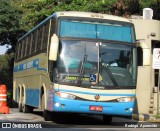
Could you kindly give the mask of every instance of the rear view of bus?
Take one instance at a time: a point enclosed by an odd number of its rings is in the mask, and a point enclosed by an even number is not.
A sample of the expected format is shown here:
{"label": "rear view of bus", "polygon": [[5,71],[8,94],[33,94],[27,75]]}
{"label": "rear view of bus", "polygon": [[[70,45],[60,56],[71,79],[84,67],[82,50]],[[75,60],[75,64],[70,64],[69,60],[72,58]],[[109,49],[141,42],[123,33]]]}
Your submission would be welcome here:
{"label": "rear view of bus", "polygon": [[[103,115],[103,121],[108,122],[112,121],[112,116],[132,116],[135,100],[136,78],[137,76],[136,71],[136,54],[135,33],[133,24],[126,19],[120,17],[102,14],[98,14],[82,12],[59,12],[52,15],[30,32],[32,32],[43,24],[49,22],[48,31],[49,29],[48,42],[46,45],[47,51],[44,53],[26,58],[27,63],[33,59],[32,77],[35,70],[35,77],[42,76],[36,81],[37,85],[29,85],[33,83],[26,83],[27,87],[30,91],[37,88],[37,92],[35,98],[38,102],[33,107],[44,109],[44,117],[47,121],[53,112],[85,113],[86,114],[98,114]],[[32,106],[29,101],[29,91],[28,95],[24,96],[24,105]],[[34,69],[34,59],[43,64],[39,65],[38,69]],[[17,87],[20,82],[16,81],[16,71],[15,74],[15,92],[17,91]],[[34,94],[32,91],[32,99],[34,98]],[[18,96],[14,98],[18,100]],[[39,37],[41,40],[43,37]],[[14,64],[18,66],[18,63]],[[31,34],[28,33],[26,36]],[[27,75],[29,76],[29,71]],[[25,79],[27,79],[26,75]],[[21,95],[25,94],[25,92]]]}

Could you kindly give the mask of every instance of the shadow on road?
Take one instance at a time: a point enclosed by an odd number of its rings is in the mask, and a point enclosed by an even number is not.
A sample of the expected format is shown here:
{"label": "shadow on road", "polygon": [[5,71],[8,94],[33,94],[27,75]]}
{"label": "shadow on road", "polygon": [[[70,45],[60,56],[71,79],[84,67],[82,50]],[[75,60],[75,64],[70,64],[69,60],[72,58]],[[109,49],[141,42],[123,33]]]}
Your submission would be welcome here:
{"label": "shadow on road", "polygon": [[[60,126],[66,125],[70,127],[77,126],[87,126],[92,127],[90,126],[97,127],[95,126],[101,127],[105,127],[106,125],[112,127],[124,127],[126,123],[127,124],[131,124],[131,122],[114,122],[114,121],[110,123],[104,123],[103,120],[102,116],[98,115],[91,115],[81,114],[67,113],[63,114],[65,113],[53,113],[52,120],[52,122],[58,125],[62,125]],[[41,111],[34,111],[34,114],[38,115],[43,117],[43,112]],[[137,124],[137,122],[132,122],[132,124]],[[128,119],[128,121],[132,121],[130,120]]]}

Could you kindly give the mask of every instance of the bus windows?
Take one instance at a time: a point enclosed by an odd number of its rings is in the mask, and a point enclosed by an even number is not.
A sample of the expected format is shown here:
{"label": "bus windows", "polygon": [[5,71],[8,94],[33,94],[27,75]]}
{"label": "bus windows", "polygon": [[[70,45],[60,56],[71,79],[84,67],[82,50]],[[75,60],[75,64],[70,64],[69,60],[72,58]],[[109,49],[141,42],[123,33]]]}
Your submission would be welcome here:
{"label": "bus windows", "polygon": [[47,47],[48,40],[49,26],[49,22],[47,22],[44,26],[44,31],[43,35],[44,39],[43,40],[42,49],[46,49]]}
{"label": "bus windows", "polygon": [[28,55],[32,54],[31,53],[32,41],[32,35],[33,34],[29,35],[28,40],[28,50],[27,48],[28,51]]}
{"label": "bus windows", "polygon": [[50,34],[51,38],[55,32],[56,25],[56,21],[55,18],[51,20],[51,25]]}
{"label": "bus windows", "polygon": [[32,47],[31,49],[31,53],[32,55],[35,51],[36,45],[36,32],[33,32]]}
{"label": "bus windows", "polygon": [[15,56],[16,62],[19,58],[19,49],[20,43],[18,42],[16,46],[16,51]]}
{"label": "bus windows", "polygon": [[42,39],[43,28],[39,28],[37,31],[37,37],[38,35],[37,40],[36,44],[37,42],[36,49],[38,51],[42,50],[41,49],[41,43],[42,43],[41,39]]}
{"label": "bus windows", "polygon": [[24,39],[21,43],[21,47],[20,50],[21,48],[20,53],[20,59],[24,58],[23,57],[24,51]]}

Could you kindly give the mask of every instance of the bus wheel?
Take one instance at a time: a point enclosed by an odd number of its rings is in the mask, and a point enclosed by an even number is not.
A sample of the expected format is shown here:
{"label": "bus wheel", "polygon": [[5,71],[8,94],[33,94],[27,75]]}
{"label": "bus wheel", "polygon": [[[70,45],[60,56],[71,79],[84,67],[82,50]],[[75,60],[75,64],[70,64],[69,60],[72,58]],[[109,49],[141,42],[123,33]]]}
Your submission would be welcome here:
{"label": "bus wheel", "polygon": [[52,115],[50,111],[45,110],[45,98],[43,93],[42,95],[42,99],[41,97],[42,105],[42,109],[44,109],[43,114],[44,120],[47,121],[51,121],[52,119]]}
{"label": "bus wheel", "polygon": [[108,115],[103,115],[103,122],[104,124],[108,124],[112,122],[112,116]]}
{"label": "bus wheel", "polygon": [[52,121],[52,112],[45,110],[43,112],[43,116],[45,121]]}
{"label": "bus wheel", "polygon": [[26,105],[24,100],[24,96],[22,96],[22,109],[23,113],[32,113],[33,111],[33,107]]}
{"label": "bus wheel", "polygon": [[19,96],[18,105],[18,111],[21,112],[22,112],[22,105],[20,97]]}

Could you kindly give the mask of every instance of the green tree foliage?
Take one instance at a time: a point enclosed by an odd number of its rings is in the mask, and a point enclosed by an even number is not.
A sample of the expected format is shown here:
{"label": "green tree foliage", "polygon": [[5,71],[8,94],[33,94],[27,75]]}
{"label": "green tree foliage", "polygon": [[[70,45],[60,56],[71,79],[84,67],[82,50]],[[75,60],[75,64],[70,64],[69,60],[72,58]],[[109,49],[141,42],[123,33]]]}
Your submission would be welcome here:
{"label": "green tree foliage", "polygon": [[0,0],[0,28],[0,45],[4,45],[6,44],[11,45],[15,45],[16,42],[18,37],[17,33],[19,32],[19,26],[20,12],[14,8],[11,4],[11,1],[9,0]]}
{"label": "green tree foliage", "polygon": [[47,17],[53,13],[59,11],[84,11],[89,12],[102,13],[116,15],[125,17],[129,17],[129,16],[134,14],[138,15],[142,15],[142,9],[145,7],[149,7],[154,8],[154,11],[157,17],[154,18],[159,19],[158,11],[160,14],[160,11],[158,10],[158,6],[155,5],[157,5],[159,0],[150,0],[152,1],[144,0],[97,0],[99,1],[95,0],[13,0],[13,1],[18,4],[14,4],[19,6],[18,7],[20,6],[21,11],[23,11],[23,13],[21,21],[21,28],[27,31],[39,23]]}
{"label": "green tree foliage", "polygon": [[148,8],[148,7],[153,9],[154,15],[153,13],[153,18],[156,19],[160,20],[160,0],[141,0],[140,3],[141,7],[142,5],[142,10],[144,8]]}
{"label": "green tree foliage", "polygon": [[12,53],[10,54],[0,55],[0,84],[5,84],[9,86],[9,88],[12,84],[12,74],[13,66],[11,66],[12,64],[13,58],[13,54]]}
{"label": "green tree foliage", "polygon": [[13,76],[12,78],[13,74],[12,72],[13,68],[13,57],[14,57],[13,53],[9,53],[11,54],[0,55],[0,84],[5,84],[7,88],[7,94],[8,94],[7,96],[8,106],[12,106],[12,93],[13,89],[12,91],[13,83],[12,85],[13,81]]}
{"label": "green tree foliage", "polygon": [[31,28],[39,23],[51,14],[50,10],[54,7],[54,2],[55,4],[54,0],[12,0],[14,4],[14,6],[16,6],[19,10],[23,12],[22,16],[21,14],[20,26],[21,30],[23,30],[27,31],[31,29]]}

